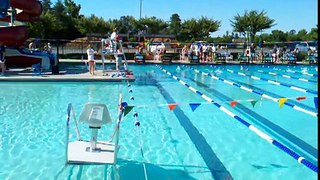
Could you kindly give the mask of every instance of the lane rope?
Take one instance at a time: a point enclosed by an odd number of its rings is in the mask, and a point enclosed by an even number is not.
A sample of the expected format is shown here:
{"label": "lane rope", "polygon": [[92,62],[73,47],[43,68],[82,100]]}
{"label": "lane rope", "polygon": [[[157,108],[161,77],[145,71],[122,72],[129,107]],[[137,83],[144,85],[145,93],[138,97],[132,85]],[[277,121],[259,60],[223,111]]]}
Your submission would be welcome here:
{"label": "lane rope", "polygon": [[233,70],[227,69],[227,72],[231,73],[241,76],[251,77],[249,78],[256,80],[261,80],[267,82],[267,83],[275,85],[282,86],[292,89],[296,91],[307,93],[309,93],[317,95],[318,93],[317,91],[309,90],[296,86],[291,85],[282,83],[277,81],[271,80],[264,78],[251,75],[243,74],[245,73],[235,71]]}
{"label": "lane rope", "polygon": [[262,70],[257,70],[257,72],[265,74],[267,74],[275,76],[279,76],[290,79],[294,79],[305,82],[317,83],[317,81],[305,79],[304,78],[300,78],[287,75],[273,72],[266,72]]}
{"label": "lane rope", "polygon": [[289,68],[289,70],[285,70],[280,68],[272,68],[275,70],[288,72],[289,73],[298,74],[314,77],[318,77],[318,74],[307,73],[302,71],[302,72],[290,70]]}
{"label": "lane rope", "polygon": [[[146,160],[144,155],[143,146],[143,140],[141,135],[140,122],[138,119],[138,113],[135,111],[133,114],[134,119],[134,123],[136,130],[137,137],[138,135],[140,140],[139,143],[139,148],[141,153],[142,159],[143,157],[143,162],[142,162],[144,174],[146,180],[148,180],[147,169],[145,164]],[[133,92],[131,88],[132,86],[127,79],[126,83],[127,81],[127,87],[129,88],[128,92],[131,93]],[[130,100],[135,101],[134,96],[132,96],[131,95]]]}
{"label": "lane rope", "polygon": [[157,64],[156,66],[165,73],[170,76],[181,84],[185,86],[190,90],[196,94],[197,94],[207,101],[210,102],[217,107],[222,111],[234,119],[240,122],[241,124],[246,126],[250,130],[263,139],[267,141],[277,147],[281,150],[285,152],[289,155],[295,159],[301,164],[302,164],[307,167],[311,170],[315,172],[318,172],[318,166],[314,165],[314,164],[298,154],[279,142],[260,130],[237,115],[230,111],[226,108],[215,102],[210,98],[201,92],[197,90],[183,81],[179,78],[173,75]]}
{"label": "lane rope", "polygon": [[[256,94],[262,97],[263,98],[269,99],[273,101],[274,102],[279,103],[279,99],[268,95],[260,92],[258,91],[236,83],[219,77],[217,77],[208,73],[203,72],[199,70],[195,69],[191,67],[186,67],[189,68],[197,73],[200,73],[206,76],[208,76],[215,80],[219,80],[226,84],[237,87],[238,88],[254,94]],[[299,106],[292,104],[288,102],[283,103],[295,110],[305,113],[309,115],[311,115],[317,118],[318,113],[316,112],[310,111]]]}

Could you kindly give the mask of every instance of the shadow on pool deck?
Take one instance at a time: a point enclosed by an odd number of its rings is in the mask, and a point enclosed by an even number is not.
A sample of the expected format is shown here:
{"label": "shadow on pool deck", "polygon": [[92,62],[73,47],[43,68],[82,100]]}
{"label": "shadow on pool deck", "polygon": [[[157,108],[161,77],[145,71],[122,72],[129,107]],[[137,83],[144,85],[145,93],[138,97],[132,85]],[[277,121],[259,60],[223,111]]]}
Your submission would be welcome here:
{"label": "shadow on pool deck", "polygon": [[40,74],[34,71],[30,68],[13,68],[6,71],[4,76],[0,76],[0,82],[35,82],[39,81],[46,82],[91,82],[95,81],[108,82],[133,81],[135,80],[134,75],[128,75],[125,77],[120,76],[120,77],[116,76],[112,77],[113,75],[121,72],[118,71],[106,71],[103,74],[102,70],[97,70],[95,75],[90,75],[87,69],[75,69],[64,71],[60,71],[59,74],[54,74],[50,71],[45,71]]}

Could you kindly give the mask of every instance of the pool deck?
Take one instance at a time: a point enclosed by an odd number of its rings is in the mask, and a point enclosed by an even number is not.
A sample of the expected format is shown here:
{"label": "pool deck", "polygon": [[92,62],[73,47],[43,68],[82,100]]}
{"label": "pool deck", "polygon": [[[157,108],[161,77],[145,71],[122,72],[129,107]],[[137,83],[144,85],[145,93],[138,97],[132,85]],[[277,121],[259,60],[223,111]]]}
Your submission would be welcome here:
{"label": "pool deck", "polygon": [[[50,72],[44,72],[40,74],[34,73],[31,68],[13,68],[6,71],[4,76],[0,76],[0,82],[114,82],[129,81],[131,82],[135,80],[134,75],[128,75],[125,77],[115,77],[117,76],[111,77],[115,74],[120,72],[119,71],[111,70],[106,71],[102,72],[102,70],[97,70],[95,75],[90,75],[87,70],[76,70],[60,71],[59,74],[53,74]],[[64,63],[84,63],[83,61],[76,59],[60,59],[59,62]],[[163,64],[159,61],[147,60],[145,64]],[[172,64],[192,64],[188,62],[174,61],[173,59]],[[242,64],[237,61],[230,61],[225,64]],[[134,60],[128,60],[128,64],[135,64]],[[217,65],[222,63],[209,62],[205,64],[213,64]],[[105,65],[111,64],[115,63],[107,61]],[[95,62],[98,64],[102,63],[100,59]],[[261,64],[259,63],[252,63],[255,64]],[[300,62],[296,64],[301,64]]]}
{"label": "pool deck", "polygon": [[[113,76],[121,72],[120,71],[112,70],[105,70],[104,72],[101,70],[96,70],[95,75],[91,75],[87,70],[79,70],[75,69],[64,71],[60,71],[56,74],[54,74],[50,71],[43,72],[40,74],[35,72],[30,68],[11,68],[5,72],[5,76],[0,76],[0,82],[114,82],[129,81],[131,82],[135,80],[134,75],[128,75],[125,77],[119,76],[121,77]],[[60,62],[77,63],[81,63],[81,60],[61,60],[60,58]]]}
{"label": "pool deck", "polygon": [[126,77],[111,77],[112,73],[119,73],[115,71],[107,71],[108,75],[103,75],[102,70],[98,70],[95,75],[90,75],[89,72],[77,72],[73,71],[73,72],[60,71],[59,74],[53,74],[50,72],[45,72],[40,75],[32,72],[33,71],[29,68],[25,69],[11,69],[8,71],[6,71],[4,76],[0,76],[0,82],[113,82],[130,81],[130,82],[135,80],[134,75],[130,75]]}

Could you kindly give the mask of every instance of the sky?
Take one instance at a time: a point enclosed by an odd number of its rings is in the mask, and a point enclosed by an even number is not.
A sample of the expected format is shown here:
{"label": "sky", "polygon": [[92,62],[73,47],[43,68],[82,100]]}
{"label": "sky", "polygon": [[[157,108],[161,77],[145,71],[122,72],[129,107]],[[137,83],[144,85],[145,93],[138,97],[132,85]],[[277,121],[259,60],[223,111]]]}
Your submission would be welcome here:
{"label": "sky", "polygon": [[318,0],[74,0],[74,2],[81,5],[80,15],[90,16],[92,14],[105,19],[118,19],[122,16],[132,16],[139,20],[140,14],[140,2],[142,3],[141,14],[142,17],[150,17],[154,16],[165,21],[169,21],[172,14],[177,13],[182,21],[194,18],[206,17],[215,20],[221,21],[221,25],[218,31],[211,33],[213,37],[221,36],[226,33],[226,31],[232,32],[232,27],[230,22],[236,14],[243,15],[245,10],[252,11],[250,10],[266,11],[268,17],[275,20],[276,25],[270,29],[263,32],[270,33],[275,29],[281,30],[285,32],[289,31],[293,29],[297,31],[305,28],[308,32],[318,24]]}

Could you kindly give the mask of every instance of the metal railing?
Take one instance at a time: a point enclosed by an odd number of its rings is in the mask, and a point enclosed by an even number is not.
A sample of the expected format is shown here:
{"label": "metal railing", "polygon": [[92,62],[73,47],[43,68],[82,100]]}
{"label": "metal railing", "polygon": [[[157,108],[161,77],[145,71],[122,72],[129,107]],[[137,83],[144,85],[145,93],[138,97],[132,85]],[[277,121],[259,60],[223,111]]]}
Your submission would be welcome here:
{"label": "metal railing", "polygon": [[75,128],[77,136],[77,140],[81,140],[80,132],[78,126],[78,125],[75,114],[73,107],[71,103],[69,103],[68,106],[67,110],[67,114],[66,131],[66,152],[65,150],[66,163],[67,165],[68,159],[68,147],[69,143],[70,127],[70,118],[72,112],[73,119],[75,124]]}

